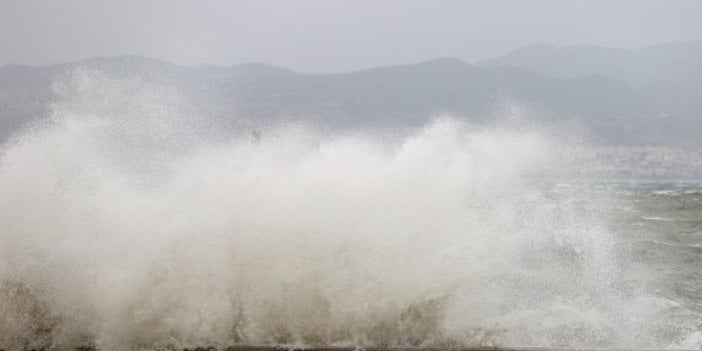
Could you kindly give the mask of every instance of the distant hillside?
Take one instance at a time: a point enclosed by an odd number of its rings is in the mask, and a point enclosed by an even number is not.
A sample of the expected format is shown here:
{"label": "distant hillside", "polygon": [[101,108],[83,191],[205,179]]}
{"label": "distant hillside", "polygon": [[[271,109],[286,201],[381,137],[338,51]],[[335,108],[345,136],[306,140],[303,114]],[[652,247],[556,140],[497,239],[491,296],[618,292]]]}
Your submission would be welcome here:
{"label": "distant hillside", "polygon": [[555,78],[569,79],[592,75],[603,75],[619,79],[639,89],[658,82],[666,82],[684,85],[702,86],[702,40],[656,45],[637,50],[628,50],[589,46],[566,46],[562,47],[546,44],[535,44],[524,47],[505,55],[480,62],[479,65],[487,67],[516,67],[533,71]]}
{"label": "distant hillside", "polygon": [[0,67],[0,138],[6,138],[29,123],[47,117],[49,102],[53,99],[51,82],[75,67],[86,67],[120,77],[137,77],[172,86],[181,92],[192,115],[205,119],[200,123],[225,135],[237,129],[258,127],[285,119],[304,120],[334,129],[345,128],[412,128],[422,125],[434,114],[446,112],[455,114],[479,123],[491,121],[502,106],[512,101],[527,104],[543,120],[579,120],[604,142],[615,144],[701,146],[702,124],[698,115],[701,109],[691,105],[663,86],[652,84],[645,89],[634,88],[620,80],[602,75],[593,75],[563,79],[517,67],[494,67],[490,64],[470,65],[451,57],[410,65],[392,66],[341,74],[301,74],[282,68],[256,63],[226,67],[218,66],[185,67],[144,57],[126,56],[101,58],[44,67],[10,66]]}
{"label": "distant hillside", "polygon": [[699,95],[702,90],[702,40],[656,45],[637,50],[627,50],[588,46],[571,46],[559,47],[547,44],[536,44],[527,46],[500,57],[482,61],[478,65],[484,67],[508,67],[525,69],[558,79],[574,79],[592,76],[606,76],[620,80],[635,88],[645,97],[650,112],[657,111],[659,117],[641,125],[632,122],[631,127],[636,129],[631,136],[635,139],[642,139],[649,143],[680,144],[682,140],[688,140],[691,144],[699,146],[702,142],[693,142],[702,133],[702,100]]}

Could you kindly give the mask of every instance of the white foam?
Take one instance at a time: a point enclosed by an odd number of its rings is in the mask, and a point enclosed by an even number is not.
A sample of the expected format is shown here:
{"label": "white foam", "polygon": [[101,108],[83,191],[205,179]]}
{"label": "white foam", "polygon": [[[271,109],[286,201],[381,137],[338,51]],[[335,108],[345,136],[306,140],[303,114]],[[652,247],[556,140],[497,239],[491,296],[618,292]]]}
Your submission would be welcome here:
{"label": "white foam", "polygon": [[24,134],[4,149],[0,167],[0,348],[93,345],[107,349],[124,349],[243,344],[330,345],[464,345],[559,346],[582,347],[661,345],[642,331],[654,315],[616,290],[616,254],[600,208],[585,197],[553,196],[529,181],[529,176],[566,167],[561,158],[568,146],[547,135],[528,130],[476,127],[441,118],[410,137],[394,141],[369,136],[325,137],[303,127],[263,130],[261,140],[241,138],[217,145],[196,140],[187,117],[178,109],[178,92],[136,79],[118,79],[95,72],[81,71],[60,82],[52,122]]}

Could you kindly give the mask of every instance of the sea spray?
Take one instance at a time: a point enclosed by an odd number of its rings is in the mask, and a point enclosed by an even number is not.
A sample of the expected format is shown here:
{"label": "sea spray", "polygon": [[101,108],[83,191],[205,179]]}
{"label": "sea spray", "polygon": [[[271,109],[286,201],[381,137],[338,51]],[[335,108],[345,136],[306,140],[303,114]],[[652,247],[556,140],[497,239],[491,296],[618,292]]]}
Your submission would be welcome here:
{"label": "sea spray", "polygon": [[288,125],[257,131],[259,138],[243,132],[216,144],[202,137],[173,88],[132,77],[118,78],[94,71],[76,71],[57,82],[51,122],[31,128],[4,147],[0,169],[0,348],[13,349],[47,347],[64,348],[91,345],[104,349],[125,349],[237,345],[340,346],[524,346],[599,347],[661,345],[646,337],[644,327],[631,321],[631,297],[617,291],[617,242],[608,228],[602,204],[578,193],[555,193],[540,177],[568,172],[571,146],[556,135],[531,129],[479,127],[443,116],[407,137],[385,138],[358,133],[332,136],[315,132],[314,128]]}

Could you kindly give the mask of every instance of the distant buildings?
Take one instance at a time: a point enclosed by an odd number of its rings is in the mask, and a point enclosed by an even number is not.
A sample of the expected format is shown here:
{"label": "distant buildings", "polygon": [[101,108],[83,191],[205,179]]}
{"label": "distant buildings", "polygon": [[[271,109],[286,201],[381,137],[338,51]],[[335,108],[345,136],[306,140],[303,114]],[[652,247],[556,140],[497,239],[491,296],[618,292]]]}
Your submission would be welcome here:
{"label": "distant buildings", "polygon": [[605,147],[593,149],[589,152],[584,154],[579,175],[618,178],[655,179],[702,179],[702,149],[692,150],[674,147],[658,146],[619,146],[615,147]]}

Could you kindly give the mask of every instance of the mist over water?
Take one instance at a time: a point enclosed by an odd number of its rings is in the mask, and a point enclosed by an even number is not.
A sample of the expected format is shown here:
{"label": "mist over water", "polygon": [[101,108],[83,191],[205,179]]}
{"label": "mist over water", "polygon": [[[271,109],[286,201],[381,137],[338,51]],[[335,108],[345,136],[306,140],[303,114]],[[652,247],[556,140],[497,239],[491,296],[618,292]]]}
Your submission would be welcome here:
{"label": "mist over water", "polygon": [[623,287],[625,246],[611,228],[610,195],[591,195],[587,184],[562,189],[543,179],[573,171],[579,146],[546,128],[478,127],[450,117],[438,118],[409,136],[319,133],[313,127],[290,124],[252,133],[246,130],[220,142],[206,136],[175,89],[134,77],[113,77],[99,72],[79,70],[56,82],[51,122],[36,126],[5,145],[0,160],[0,349],[93,345],[105,349],[246,345],[433,346],[501,346],[675,348],[691,338],[690,328],[663,330],[665,302],[655,303],[645,281]]}

